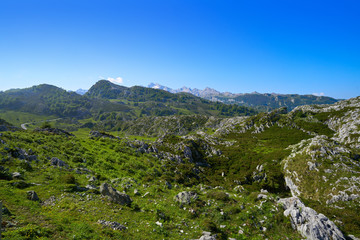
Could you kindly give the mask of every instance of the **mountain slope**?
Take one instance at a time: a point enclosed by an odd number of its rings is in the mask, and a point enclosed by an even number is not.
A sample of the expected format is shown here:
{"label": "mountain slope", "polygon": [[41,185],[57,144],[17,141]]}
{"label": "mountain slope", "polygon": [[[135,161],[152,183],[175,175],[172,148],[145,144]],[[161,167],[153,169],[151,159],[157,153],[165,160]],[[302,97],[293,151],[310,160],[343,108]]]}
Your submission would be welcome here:
{"label": "mountain slope", "polygon": [[129,109],[128,107],[111,103],[107,101],[96,99],[91,99],[84,96],[81,96],[73,92],[68,92],[60,88],[50,85],[43,84],[23,89],[14,89],[3,92],[0,92],[0,108],[3,110],[10,110],[26,112],[30,112],[35,114],[48,115],[53,115],[61,117],[89,117],[92,113],[102,111],[125,111]]}
{"label": "mountain slope", "polygon": [[93,98],[110,99],[116,102],[132,106],[138,108],[142,115],[153,116],[165,116],[177,114],[187,115],[192,114],[200,114],[212,116],[225,116],[248,115],[256,113],[253,109],[234,105],[228,105],[220,103],[216,103],[196,97],[190,94],[183,93],[175,94],[161,90],[137,86],[129,88],[117,85],[105,80],[101,80],[91,87],[85,95]]}

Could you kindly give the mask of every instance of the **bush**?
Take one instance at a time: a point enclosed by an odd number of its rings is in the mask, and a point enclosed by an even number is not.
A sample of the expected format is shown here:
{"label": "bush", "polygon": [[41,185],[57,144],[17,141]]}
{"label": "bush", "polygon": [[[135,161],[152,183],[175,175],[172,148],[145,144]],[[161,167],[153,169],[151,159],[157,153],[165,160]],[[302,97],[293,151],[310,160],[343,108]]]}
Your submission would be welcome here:
{"label": "bush", "polygon": [[215,223],[210,220],[206,219],[208,220],[205,220],[202,224],[202,228],[203,226],[204,230],[209,231],[213,233],[218,232],[218,229]]}
{"label": "bush", "polygon": [[13,179],[12,178],[12,175],[10,174],[9,169],[7,169],[2,166],[0,166],[0,179],[9,180]]}
{"label": "bush", "polygon": [[226,201],[230,200],[228,194],[227,194],[224,192],[210,192],[208,195],[208,197],[216,200]]}
{"label": "bush", "polygon": [[49,128],[53,127],[52,126],[49,122],[45,121],[46,122],[43,122],[40,128],[44,129]]}
{"label": "bush", "polygon": [[74,184],[76,183],[76,179],[74,175],[70,174],[68,174],[62,177],[64,178],[62,180],[65,182],[63,183],[70,184]]}

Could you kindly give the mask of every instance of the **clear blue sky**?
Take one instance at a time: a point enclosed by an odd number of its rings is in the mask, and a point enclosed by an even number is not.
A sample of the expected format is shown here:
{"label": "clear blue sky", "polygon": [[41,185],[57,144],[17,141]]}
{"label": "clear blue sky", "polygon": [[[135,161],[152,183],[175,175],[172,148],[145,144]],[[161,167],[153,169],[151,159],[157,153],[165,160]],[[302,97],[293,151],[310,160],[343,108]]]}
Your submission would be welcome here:
{"label": "clear blue sky", "polygon": [[71,90],[82,88],[88,88],[101,78],[122,78],[124,86],[141,85],[146,86],[152,81],[174,88],[185,86],[196,88],[212,87],[218,90],[240,93],[256,91],[261,92],[292,93],[305,94],[320,93],[337,98],[348,98],[360,95],[360,1],[327,1],[305,0],[299,1],[285,0],[281,1],[233,0],[146,0],[142,1],[134,0],[0,0],[0,90],[27,87],[42,83],[48,83]]}

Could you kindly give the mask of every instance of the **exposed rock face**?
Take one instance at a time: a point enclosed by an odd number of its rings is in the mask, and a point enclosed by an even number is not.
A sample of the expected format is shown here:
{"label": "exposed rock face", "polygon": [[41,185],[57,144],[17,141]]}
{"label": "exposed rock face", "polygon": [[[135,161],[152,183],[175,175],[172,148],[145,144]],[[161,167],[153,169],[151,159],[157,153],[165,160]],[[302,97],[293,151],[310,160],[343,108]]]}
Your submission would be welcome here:
{"label": "exposed rock face", "polygon": [[175,201],[179,202],[183,204],[190,204],[192,200],[196,200],[198,197],[197,193],[193,192],[188,192],[184,191],[179,193],[174,197]]}
{"label": "exposed rock face", "polygon": [[35,191],[34,191],[30,190],[32,191],[27,191],[27,197],[29,200],[36,201],[40,201],[40,200],[38,196]]}
{"label": "exposed rock face", "polygon": [[318,214],[315,210],[305,206],[297,197],[292,197],[290,198],[280,199],[278,203],[282,204],[285,210],[284,215],[290,217],[293,228],[298,230],[306,239],[313,240],[344,240],[346,239],[342,233],[332,221],[322,214]]}
{"label": "exposed rock face", "polygon": [[[282,163],[284,168],[286,185],[289,187],[293,196],[303,197],[318,200],[325,204],[333,204],[339,202],[346,205],[360,204],[360,165],[359,161],[351,157],[351,148],[334,141],[325,136],[315,136],[314,138],[303,140],[299,143],[288,147],[293,151]],[[325,194],[315,194],[319,191]]]}
{"label": "exposed rock face", "polygon": [[103,183],[100,187],[100,193],[104,196],[105,196],[111,201],[118,204],[122,205],[131,204],[132,200],[131,199],[127,194],[123,193],[120,192],[108,184],[107,183]]}
{"label": "exposed rock face", "polygon": [[67,168],[68,166],[65,162],[55,157],[54,157],[50,160],[50,164],[53,166],[59,167],[63,167]]}
{"label": "exposed rock face", "polygon": [[[310,106],[301,106],[294,109],[293,112],[300,111],[304,112],[321,113],[329,113],[329,119],[325,122],[329,128],[336,132],[333,138],[335,140],[345,144],[348,144],[352,147],[360,147],[360,136],[359,138],[360,130],[359,126],[360,124],[360,97],[356,97],[348,100],[338,102],[334,104],[330,105],[326,105],[318,106],[320,105]],[[337,114],[332,115],[335,111]]]}
{"label": "exposed rock face", "polygon": [[102,220],[98,220],[98,223],[105,226],[113,229],[114,230],[125,230],[126,228],[125,226],[117,222],[114,222]]}

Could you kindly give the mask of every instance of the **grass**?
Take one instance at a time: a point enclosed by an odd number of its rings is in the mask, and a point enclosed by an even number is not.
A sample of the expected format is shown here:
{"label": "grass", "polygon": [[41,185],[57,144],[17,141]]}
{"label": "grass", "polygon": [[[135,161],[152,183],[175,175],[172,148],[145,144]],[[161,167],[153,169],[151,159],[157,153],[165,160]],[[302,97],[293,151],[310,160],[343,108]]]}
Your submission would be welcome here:
{"label": "grass", "polygon": [[[49,135],[27,131],[5,132],[1,138],[6,142],[6,146],[1,146],[0,151],[6,154],[16,147],[33,150],[38,157],[38,161],[32,162],[32,171],[21,169],[20,159],[8,156],[3,164],[10,172],[21,171],[25,181],[32,184],[22,190],[9,184],[13,181],[0,180],[0,197],[7,208],[14,214],[10,217],[5,217],[4,221],[17,221],[16,227],[7,229],[3,234],[4,239],[108,239],[118,238],[135,239],[158,239],[169,238],[173,239],[194,238],[199,238],[207,228],[205,222],[209,221],[216,225],[216,231],[222,240],[229,237],[258,239],[265,237],[272,239],[280,238],[285,235],[290,236],[294,239],[298,238],[298,234],[292,230],[290,224],[281,231],[270,223],[280,220],[286,222],[286,219],[272,210],[275,205],[274,200],[261,205],[261,212],[258,207],[260,203],[253,197],[236,193],[231,189],[220,191],[212,188],[201,192],[194,184],[189,188],[198,192],[199,198],[189,205],[181,206],[173,200],[177,192],[188,191],[187,185],[179,184],[171,189],[167,188],[163,177],[170,173],[171,169],[166,169],[161,165],[170,163],[161,162],[149,154],[140,154],[128,147],[125,140],[94,139]],[[88,177],[89,173],[99,179],[96,184],[118,178],[112,185],[121,191],[126,191],[134,201],[130,206],[122,206],[109,202],[95,191],[81,192],[75,186],[83,187],[88,184]],[[53,196],[57,199],[53,205],[43,206],[39,203],[28,200],[25,193],[30,190],[35,190],[42,202]],[[96,222],[101,219],[120,222],[128,228],[124,231],[114,231],[108,228],[104,228]],[[69,169],[51,167],[49,161],[50,157],[57,157],[69,164]],[[264,215],[268,218],[266,222],[267,232],[260,231],[257,226]],[[90,171],[83,174],[77,174],[75,169],[80,169],[85,167]],[[132,179],[129,187],[125,187],[123,178]],[[240,236],[238,232],[240,226],[244,226],[244,234]],[[139,196],[132,193],[135,188],[140,192]],[[156,226],[156,221],[160,221],[164,227]],[[249,222],[250,215],[256,218]],[[244,205],[244,209],[238,209],[240,205]],[[226,225],[225,229],[219,226]],[[176,182],[171,182],[174,187]],[[148,177],[153,180],[148,181]]]}
{"label": "grass", "polygon": [[14,126],[21,127],[19,126],[23,123],[38,122],[50,119],[54,119],[58,117],[53,116],[45,116],[34,114],[29,113],[25,112],[9,111],[1,111],[0,109],[0,118],[1,118],[14,125]]}

